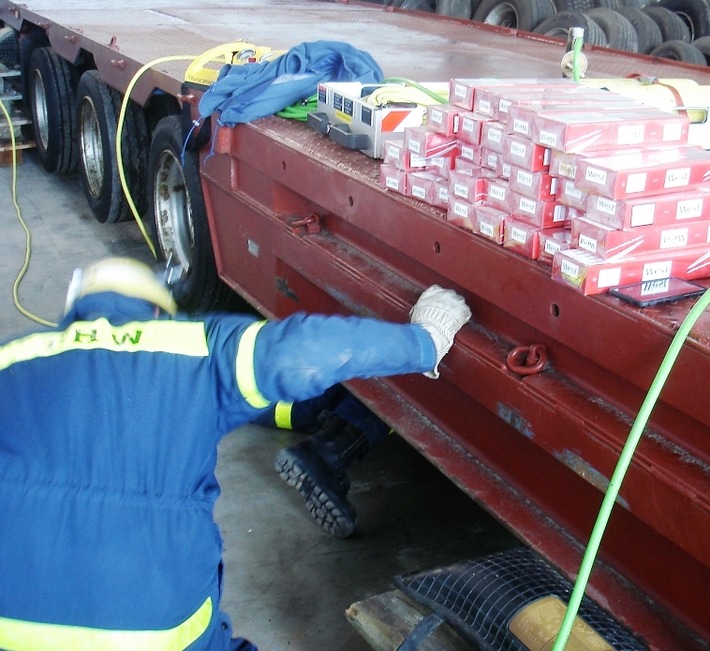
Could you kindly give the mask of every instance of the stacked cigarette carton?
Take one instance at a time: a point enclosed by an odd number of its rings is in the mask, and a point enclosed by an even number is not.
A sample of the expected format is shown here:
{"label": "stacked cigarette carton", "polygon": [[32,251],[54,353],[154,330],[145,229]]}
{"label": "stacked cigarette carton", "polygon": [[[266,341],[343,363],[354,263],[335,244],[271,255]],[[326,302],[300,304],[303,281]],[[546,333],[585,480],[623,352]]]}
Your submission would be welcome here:
{"label": "stacked cigarette carton", "polygon": [[553,278],[586,294],[602,293],[611,287],[672,276],[688,279],[710,276],[710,152],[688,143],[689,119],[684,114],[662,111],[600,89],[581,86],[564,79],[521,79],[517,80],[455,79],[450,81],[449,104],[428,108],[426,125],[405,129],[403,142],[385,142],[380,176],[383,186],[443,208],[450,222],[522,255],[551,264]]}

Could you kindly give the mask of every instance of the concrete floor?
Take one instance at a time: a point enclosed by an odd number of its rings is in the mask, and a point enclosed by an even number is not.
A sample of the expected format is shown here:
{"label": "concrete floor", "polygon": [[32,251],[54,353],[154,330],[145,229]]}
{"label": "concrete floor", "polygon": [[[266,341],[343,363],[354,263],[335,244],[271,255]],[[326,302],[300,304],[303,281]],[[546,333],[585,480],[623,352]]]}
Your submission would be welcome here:
{"label": "concrete floor", "polygon": [[[370,648],[343,616],[350,604],[392,589],[391,578],[401,573],[433,568],[510,546],[514,540],[396,434],[353,471],[352,501],[359,512],[359,527],[351,539],[333,539],[317,527],[306,513],[299,495],[280,480],[270,466],[276,450],[300,439],[297,433],[247,426],[227,437],[220,446],[218,474],[223,491],[215,513],[225,541],[226,591],[222,606],[234,620],[235,631],[250,639],[264,651],[340,649],[357,651]],[[151,256],[135,223],[100,225],[91,216],[77,177],[55,177],[45,174],[32,152],[26,152],[18,169],[17,199],[32,236],[29,270],[18,291],[22,308],[53,322],[61,314],[66,286],[73,269],[108,255],[129,255],[151,263]],[[25,236],[11,203],[12,167],[0,167],[0,235],[4,244],[0,264],[0,341],[37,327],[15,308],[11,290],[25,258]]]}

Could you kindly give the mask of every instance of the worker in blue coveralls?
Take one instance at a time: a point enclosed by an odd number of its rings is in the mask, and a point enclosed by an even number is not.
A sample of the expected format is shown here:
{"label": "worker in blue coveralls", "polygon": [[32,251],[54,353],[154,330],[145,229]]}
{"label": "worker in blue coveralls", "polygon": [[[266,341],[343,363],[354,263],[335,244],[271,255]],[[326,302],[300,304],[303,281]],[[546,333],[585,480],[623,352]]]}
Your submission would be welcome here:
{"label": "worker in blue coveralls", "polygon": [[348,379],[414,373],[436,376],[439,362],[471,314],[461,296],[434,285],[423,293],[411,310],[409,324],[394,324],[364,318],[295,314],[282,320],[265,321],[250,315],[210,314],[200,318],[178,314],[171,294],[149,267],[131,259],[113,257],[76,272],[68,292],[66,314],[58,327],[28,335],[0,345],[0,648],[8,651],[251,650],[257,648],[243,638],[233,638],[229,618],[219,610],[222,582],[222,541],[212,513],[220,489],[214,475],[219,438],[268,410],[274,401],[305,401]]}

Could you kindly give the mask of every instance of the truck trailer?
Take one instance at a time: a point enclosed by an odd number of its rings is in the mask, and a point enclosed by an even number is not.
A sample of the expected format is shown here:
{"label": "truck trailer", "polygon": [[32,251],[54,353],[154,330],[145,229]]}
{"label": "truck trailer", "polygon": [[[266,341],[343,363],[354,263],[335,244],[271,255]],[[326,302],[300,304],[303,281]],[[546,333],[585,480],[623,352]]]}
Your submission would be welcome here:
{"label": "truck trailer", "polygon": [[[441,366],[441,378],[405,377],[350,382],[347,387],[467,494],[517,536],[523,546],[571,582],[576,578],[601,504],[635,420],[674,337],[697,299],[640,308],[608,293],[588,296],[551,278],[549,263],[523,257],[446,221],[446,210],[382,187],[379,160],[302,121],[271,115],[232,127],[199,112],[200,101],[211,85],[195,73],[195,62],[214,50],[256,61],[258,48],[280,53],[307,42],[343,42],[371,54],[388,78],[443,85],[457,79],[560,79],[570,44],[566,40],[507,27],[365,2],[212,0],[195,4],[181,0],[129,0],[118,5],[70,0],[0,0],[0,20],[17,32],[22,94],[32,119],[38,156],[49,174],[80,174],[91,210],[100,222],[113,223],[139,215],[158,257],[168,261],[175,274],[174,292],[183,309],[201,311],[245,301],[266,317],[281,318],[297,311],[351,314],[404,322],[419,291],[433,283],[454,288],[465,297],[474,314]],[[641,648],[686,651],[710,649],[710,413],[705,392],[710,388],[710,315],[703,313],[694,323],[649,418],[618,493],[587,588],[588,597],[634,636]],[[710,85],[710,68],[585,44],[586,78],[679,78]]]}

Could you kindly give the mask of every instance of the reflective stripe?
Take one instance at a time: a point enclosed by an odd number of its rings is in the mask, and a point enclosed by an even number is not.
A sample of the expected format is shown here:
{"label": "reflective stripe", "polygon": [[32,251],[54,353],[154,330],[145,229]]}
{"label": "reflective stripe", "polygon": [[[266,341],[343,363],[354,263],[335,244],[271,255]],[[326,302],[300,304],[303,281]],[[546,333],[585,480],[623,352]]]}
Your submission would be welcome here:
{"label": "reflective stripe", "polygon": [[208,597],[201,607],[189,618],[175,628],[164,630],[141,630],[133,631],[98,629],[83,627],[31,622],[0,617],[0,648],[6,651],[42,651],[50,649],[54,651],[125,651],[129,649],[137,651],[175,651],[185,649],[202,635],[207,629],[211,620],[213,611],[212,599]]}
{"label": "reflective stripe", "polygon": [[163,320],[130,322],[120,326],[113,326],[105,317],[95,321],[74,323],[64,331],[36,333],[13,341],[0,347],[0,370],[6,369],[14,364],[39,358],[51,357],[71,350],[94,350],[101,349],[114,352],[161,352],[198,357],[206,357],[209,353],[204,326],[201,322],[184,322]]}
{"label": "reflective stripe", "polygon": [[236,376],[237,386],[247,402],[254,408],[261,409],[266,407],[271,403],[260,392],[257,386],[254,365],[254,353],[256,338],[259,331],[267,322],[262,321],[253,323],[247,327],[241,337],[236,357]]}
{"label": "reflective stripe", "polygon": [[276,427],[282,429],[292,429],[292,423],[291,419],[293,403],[280,401],[276,403],[274,414],[274,422]]}

